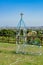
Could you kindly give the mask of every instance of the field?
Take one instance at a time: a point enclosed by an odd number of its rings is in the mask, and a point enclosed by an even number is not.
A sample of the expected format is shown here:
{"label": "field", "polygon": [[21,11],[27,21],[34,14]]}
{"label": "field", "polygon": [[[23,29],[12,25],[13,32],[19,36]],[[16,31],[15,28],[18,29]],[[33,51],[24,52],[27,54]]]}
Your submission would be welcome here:
{"label": "field", "polygon": [[[16,48],[17,48],[15,44],[2,43],[0,43],[0,65],[43,65],[43,47],[35,46],[31,45],[33,46],[29,45],[25,47],[25,52],[30,52],[28,53],[33,52],[30,54],[24,54],[20,53],[16,54]],[[39,52],[42,53],[40,56]]]}

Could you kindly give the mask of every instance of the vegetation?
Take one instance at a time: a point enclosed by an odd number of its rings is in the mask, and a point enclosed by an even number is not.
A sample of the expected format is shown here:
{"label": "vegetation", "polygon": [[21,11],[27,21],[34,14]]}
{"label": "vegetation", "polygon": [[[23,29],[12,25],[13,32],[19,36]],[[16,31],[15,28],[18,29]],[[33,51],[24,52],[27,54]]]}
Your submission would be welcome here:
{"label": "vegetation", "polygon": [[[0,42],[9,43],[15,43],[16,41],[16,37],[17,29],[1,29],[0,32]],[[31,36],[27,38],[29,39],[27,40],[28,44],[34,44],[33,41],[38,42],[39,45],[40,42],[43,46],[43,30],[35,30],[37,33],[37,35],[36,35],[32,33],[32,36],[32,37],[37,36],[35,37],[37,40],[34,39],[34,41],[31,37]],[[33,31],[34,30],[28,29],[27,30],[26,34],[27,34]],[[21,28],[20,35],[23,35],[23,30]],[[31,40],[32,40],[32,41],[31,42]],[[39,40],[40,41],[38,41],[38,40]]]}
{"label": "vegetation", "polygon": [[39,48],[41,47],[35,46],[31,47],[31,46],[30,44],[28,48],[28,46],[24,49],[27,50],[29,52],[36,52],[34,53],[39,52],[40,49],[42,54],[42,55],[37,54],[39,55],[35,54],[37,55],[33,54],[17,54],[15,53],[16,47],[16,45],[14,44],[2,43],[0,43],[0,65],[43,65],[43,47]]}
{"label": "vegetation", "polygon": [[[33,36],[27,37],[27,40],[28,44],[32,44],[33,45],[29,45],[24,48],[24,51],[27,52],[29,52],[27,54],[23,54],[19,53],[21,54],[16,54],[16,51],[17,47],[15,43],[16,43],[16,36],[17,30],[9,29],[1,29],[0,32],[0,65],[43,65],[43,46],[40,48],[39,46],[39,42],[40,44],[42,40],[42,45],[43,43],[43,39],[41,39],[41,36],[43,36],[42,31],[38,30],[40,31],[37,31],[37,33],[36,37],[34,37],[34,33]],[[27,30],[27,31],[26,35],[27,34],[30,32],[32,32],[32,30]],[[21,30],[20,34],[23,35],[23,30]],[[29,53],[31,52],[34,54],[28,54]],[[42,53],[42,55],[39,55],[39,53]],[[22,42],[24,40],[21,40],[21,44]],[[35,42],[35,46],[34,44]],[[10,44],[9,45],[9,43],[10,43]],[[12,44],[13,43],[15,44]],[[37,47],[37,45],[38,45],[38,46]],[[22,50],[22,49],[21,48],[21,50]],[[33,52],[34,52],[35,53],[33,53]],[[38,53],[38,54],[37,55],[37,53]]]}
{"label": "vegetation", "polygon": [[12,37],[16,35],[16,31],[15,31],[11,29],[1,29],[0,32],[0,36],[11,37]]}

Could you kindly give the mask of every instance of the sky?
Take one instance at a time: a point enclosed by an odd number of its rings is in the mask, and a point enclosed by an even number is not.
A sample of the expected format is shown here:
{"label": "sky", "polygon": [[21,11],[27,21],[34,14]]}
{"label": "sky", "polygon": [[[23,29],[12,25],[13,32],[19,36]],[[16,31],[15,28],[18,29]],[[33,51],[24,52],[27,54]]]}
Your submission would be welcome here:
{"label": "sky", "polygon": [[19,21],[20,21],[20,16],[21,18],[20,14],[21,12],[25,15],[23,15],[23,19],[25,23],[26,26],[31,26],[29,27],[34,26],[43,26],[43,0],[0,0],[0,27],[4,26],[15,27],[16,27]]}

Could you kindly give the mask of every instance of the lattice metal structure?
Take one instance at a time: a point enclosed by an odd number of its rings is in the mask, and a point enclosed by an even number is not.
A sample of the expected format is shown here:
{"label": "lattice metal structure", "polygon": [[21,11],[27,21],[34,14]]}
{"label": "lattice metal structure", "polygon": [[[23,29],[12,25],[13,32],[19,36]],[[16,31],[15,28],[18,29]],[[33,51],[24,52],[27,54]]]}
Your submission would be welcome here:
{"label": "lattice metal structure", "polygon": [[23,52],[24,52],[24,48],[26,43],[26,28],[25,24],[23,20],[23,13],[19,14],[21,15],[21,18],[17,26],[17,31],[16,38],[16,42],[17,46],[16,53]]}

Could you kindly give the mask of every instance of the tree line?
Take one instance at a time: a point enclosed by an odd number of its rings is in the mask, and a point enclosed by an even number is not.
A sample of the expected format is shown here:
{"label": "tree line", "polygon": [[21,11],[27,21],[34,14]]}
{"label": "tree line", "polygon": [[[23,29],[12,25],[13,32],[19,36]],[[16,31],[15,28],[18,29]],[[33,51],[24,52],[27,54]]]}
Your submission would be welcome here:
{"label": "tree line", "polygon": [[[18,31],[17,29],[0,29],[0,42],[8,42],[8,43],[14,43],[16,41],[16,35]],[[43,42],[43,38],[40,37],[43,36],[43,30],[35,30],[37,32],[37,37],[36,38],[35,41],[40,41],[41,40]],[[28,34],[30,31],[33,31],[31,29],[27,29],[26,34]],[[23,35],[23,30],[21,30],[20,35]],[[27,41],[29,42],[29,39],[31,41],[31,37],[28,37],[28,40]],[[37,38],[37,37],[39,37]],[[39,40],[39,39],[41,39]],[[31,43],[31,42],[30,43]]]}
{"label": "tree line", "polygon": [[12,29],[1,29],[0,32],[0,36],[10,37],[14,37],[16,35],[16,31]]}

